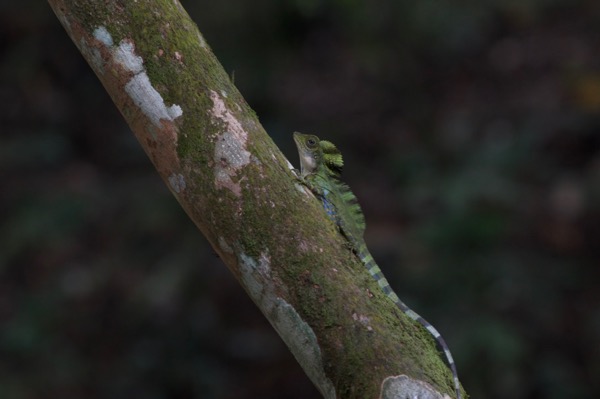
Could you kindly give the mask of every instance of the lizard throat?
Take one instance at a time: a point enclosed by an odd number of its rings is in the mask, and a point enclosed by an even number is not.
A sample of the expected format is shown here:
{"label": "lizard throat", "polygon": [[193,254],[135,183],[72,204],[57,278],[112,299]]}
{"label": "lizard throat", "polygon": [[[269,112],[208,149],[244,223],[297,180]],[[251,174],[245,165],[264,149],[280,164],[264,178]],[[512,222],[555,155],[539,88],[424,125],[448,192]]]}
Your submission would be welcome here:
{"label": "lizard throat", "polygon": [[316,170],[317,166],[317,163],[315,159],[309,154],[305,154],[300,157],[301,168],[301,172],[304,176],[312,173]]}

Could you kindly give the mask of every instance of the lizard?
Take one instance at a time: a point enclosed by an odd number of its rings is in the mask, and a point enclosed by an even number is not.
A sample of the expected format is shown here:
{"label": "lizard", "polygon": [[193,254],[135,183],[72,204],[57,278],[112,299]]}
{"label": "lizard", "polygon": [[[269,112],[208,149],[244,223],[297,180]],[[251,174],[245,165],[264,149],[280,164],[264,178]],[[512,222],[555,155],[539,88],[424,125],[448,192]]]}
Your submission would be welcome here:
{"label": "lizard", "polygon": [[317,136],[295,132],[293,137],[298,150],[301,166],[299,179],[322,203],[324,210],[346,239],[353,250],[382,290],[396,305],[403,313],[426,329],[434,338],[437,344],[443,352],[452,374],[457,399],[461,399],[461,391],[456,366],[447,344],[439,332],[426,320],[407,306],[394,292],[367,248],[364,238],[364,233],[366,226],[365,218],[357,199],[349,187],[341,179],[341,174],[344,162],[341,153],[333,143],[325,140],[320,140]]}

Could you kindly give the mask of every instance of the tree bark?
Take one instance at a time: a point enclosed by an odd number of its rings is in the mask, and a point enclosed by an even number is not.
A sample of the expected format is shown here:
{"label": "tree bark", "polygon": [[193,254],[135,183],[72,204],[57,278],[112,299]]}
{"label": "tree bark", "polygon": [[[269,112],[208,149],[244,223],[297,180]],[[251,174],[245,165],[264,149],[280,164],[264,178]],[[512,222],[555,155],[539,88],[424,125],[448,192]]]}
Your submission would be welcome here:
{"label": "tree bark", "polygon": [[438,398],[454,396],[451,374],[441,359],[429,334],[406,316],[385,296],[327,217],[317,200],[297,182],[291,166],[266,133],[215,57],[196,26],[177,0],[137,0],[105,1],[49,0],[51,7],[114,101],[169,189],[288,346],[307,374],[325,398]]}

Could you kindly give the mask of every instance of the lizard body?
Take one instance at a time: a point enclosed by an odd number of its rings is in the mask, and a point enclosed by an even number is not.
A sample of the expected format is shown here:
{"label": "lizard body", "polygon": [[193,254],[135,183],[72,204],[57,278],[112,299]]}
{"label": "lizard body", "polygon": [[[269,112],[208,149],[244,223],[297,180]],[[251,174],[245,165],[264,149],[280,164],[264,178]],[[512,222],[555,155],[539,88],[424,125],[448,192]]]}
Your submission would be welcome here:
{"label": "lizard body", "polygon": [[301,166],[301,180],[320,200],[329,218],[333,221],[350,244],[352,248],[382,290],[397,306],[407,316],[421,325],[431,334],[444,353],[447,362],[452,373],[457,399],[461,399],[461,392],[455,363],[447,345],[440,333],[429,323],[400,300],[394,292],[370,253],[364,240],[364,232],[366,225],[364,216],[356,198],[348,186],[341,181],[341,173],[343,165],[342,155],[333,143],[320,139],[316,136],[295,132],[294,138],[299,154]]}

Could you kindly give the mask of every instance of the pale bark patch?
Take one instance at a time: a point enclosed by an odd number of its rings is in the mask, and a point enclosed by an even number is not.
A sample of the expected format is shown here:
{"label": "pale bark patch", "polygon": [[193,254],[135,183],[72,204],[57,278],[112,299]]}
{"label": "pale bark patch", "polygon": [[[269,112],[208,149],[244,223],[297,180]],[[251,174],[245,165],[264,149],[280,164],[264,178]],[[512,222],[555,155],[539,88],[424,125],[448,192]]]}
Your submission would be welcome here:
{"label": "pale bark patch", "polygon": [[215,167],[214,169],[216,186],[220,188],[226,188],[233,192],[238,198],[241,194],[241,188],[239,182],[235,182],[232,177],[236,176],[239,170],[250,162],[251,154],[247,150],[247,142],[248,134],[240,122],[228,108],[219,94],[211,90],[210,97],[213,102],[213,106],[210,112],[213,118],[224,125],[224,132],[218,135],[215,144],[213,158],[214,156]]}
{"label": "pale bark patch", "polygon": [[405,375],[389,376],[382,382],[381,386],[380,399],[451,399],[451,397],[445,394],[443,395],[428,384],[418,380],[415,380]]}

